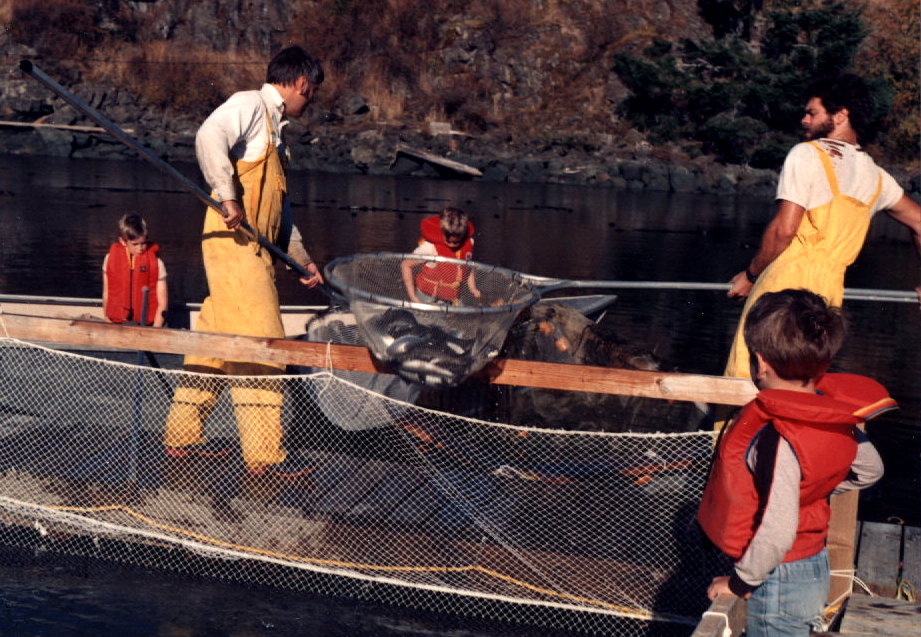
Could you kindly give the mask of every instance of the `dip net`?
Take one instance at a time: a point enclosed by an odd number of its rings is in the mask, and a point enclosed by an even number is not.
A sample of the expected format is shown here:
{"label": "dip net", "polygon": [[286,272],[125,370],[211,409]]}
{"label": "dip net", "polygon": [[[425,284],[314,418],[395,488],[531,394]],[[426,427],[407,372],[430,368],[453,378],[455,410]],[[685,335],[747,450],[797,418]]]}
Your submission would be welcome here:
{"label": "dip net", "polygon": [[[513,427],[433,411],[378,394],[326,370],[304,375],[233,377],[170,371],[61,352],[11,339],[0,339],[0,543],[201,575],[515,622],[549,625],[560,629],[623,635],[688,634],[707,603],[705,592],[714,563],[699,543],[692,519],[706,478],[713,433],[605,434]],[[240,387],[277,393],[288,456],[306,469],[299,477],[248,473],[241,456],[237,422],[248,405],[238,401]],[[179,457],[165,453],[163,429],[177,386],[214,396],[204,428],[208,447]]]}
{"label": "dip net", "polygon": [[499,354],[508,330],[521,310],[538,301],[539,295],[532,284],[515,271],[470,261],[405,254],[379,253],[354,255],[334,260],[325,268],[327,282],[348,301],[363,340],[374,355],[406,380],[431,386],[455,387]]}

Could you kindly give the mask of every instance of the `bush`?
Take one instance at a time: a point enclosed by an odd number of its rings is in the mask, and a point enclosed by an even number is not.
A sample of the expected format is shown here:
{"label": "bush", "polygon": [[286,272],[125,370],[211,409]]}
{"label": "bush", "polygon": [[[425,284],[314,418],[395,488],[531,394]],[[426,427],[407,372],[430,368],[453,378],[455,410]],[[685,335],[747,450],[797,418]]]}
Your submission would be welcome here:
{"label": "bush", "polygon": [[[778,144],[799,137],[804,88],[818,74],[841,72],[850,66],[867,32],[858,9],[841,0],[777,0],[761,18],[758,32],[749,16],[755,5],[743,0],[701,0],[702,14],[716,20],[715,32],[727,34],[720,39],[708,38],[683,42],[676,48],[665,42],[655,42],[639,56],[621,55],[615,58],[614,70],[632,93],[620,105],[620,112],[653,140],[676,139],[701,142],[704,151],[715,154],[719,160],[730,162],[756,162],[759,167],[779,167],[783,157]],[[729,13],[716,10],[733,8]]]}

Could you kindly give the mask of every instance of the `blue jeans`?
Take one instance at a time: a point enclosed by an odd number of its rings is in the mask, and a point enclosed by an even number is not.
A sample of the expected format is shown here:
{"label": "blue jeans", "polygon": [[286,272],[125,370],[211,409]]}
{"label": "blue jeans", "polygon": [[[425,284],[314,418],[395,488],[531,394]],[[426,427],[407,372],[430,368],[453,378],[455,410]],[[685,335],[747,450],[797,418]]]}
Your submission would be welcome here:
{"label": "blue jeans", "polygon": [[800,560],[781,564],[773,570],[763,584],[755,589],[747,603],[746,637],[808,637],[811,629],[821,629],[822,612],[828,596],[830,575],[827,551],[823,548],[818,554]]}

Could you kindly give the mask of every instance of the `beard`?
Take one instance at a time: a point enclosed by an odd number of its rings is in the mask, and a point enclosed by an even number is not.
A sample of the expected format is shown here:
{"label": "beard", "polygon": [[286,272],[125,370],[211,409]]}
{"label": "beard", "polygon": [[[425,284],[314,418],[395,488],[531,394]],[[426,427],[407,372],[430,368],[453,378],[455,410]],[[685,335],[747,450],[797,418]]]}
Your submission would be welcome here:
{"label": "beard", "polygon": [[828,115],[824,120],[815,124],[810,127],[805,128],[804,135],[807,140],[812,140],[826,137],[831,134],[834,129],[834,123],[831,115]]}

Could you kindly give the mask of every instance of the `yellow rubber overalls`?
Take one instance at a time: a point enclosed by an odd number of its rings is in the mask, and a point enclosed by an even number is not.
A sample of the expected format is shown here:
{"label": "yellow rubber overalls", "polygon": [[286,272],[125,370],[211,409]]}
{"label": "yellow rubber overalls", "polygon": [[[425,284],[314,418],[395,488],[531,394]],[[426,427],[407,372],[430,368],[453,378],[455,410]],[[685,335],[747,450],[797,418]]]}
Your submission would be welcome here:
{"label": "yellow rubber overalls", "polygon": [[[209,290],[195,327],[196,331],[278,338],[284,337],[271,255],[251,236],[240,228],[228,230],[220,215],[210,210],[205,213],[202,248]],[[228,379],[244,460],[249,467],[258,467],[282,462],[287,454],[281,447],[282,430],[281,417],[282,394],[280,386],[269,378]],[[269,139],[264,155],[254,162],[235,161],[235,171],[243,209],[251,227],[273,243],[277,238],[286,183],[281,157],[272,141],[273,125],[267,111]],[[176,389],[165,427],[164,445],[181,447],[203,442],[202,425],[219,397],[213,383],[195,385],[192,379]],[[284,370],[284,366],[193,356],[187,356],[184,361],[185,370],[235,376],[260,376],[277,374]]]}
{"label": "yellow rubber overalls", "polygon": [[831,306],[842,306],[845,270],[856,258],[863,244],[871,219],[873,206],[881,191],[882,177],[878,179],[876,194],[866,203],[841,193],[829,155],[817,143],[812,142],[820,157],[833,197],[828,203],[806,211],[792,242],[759,276],[745,304],[736,332],[724,376],[750,378],[749,357],[743,334],[745,318],[752,305],[762,294],[790,288],[804,288],[824,297]]}

